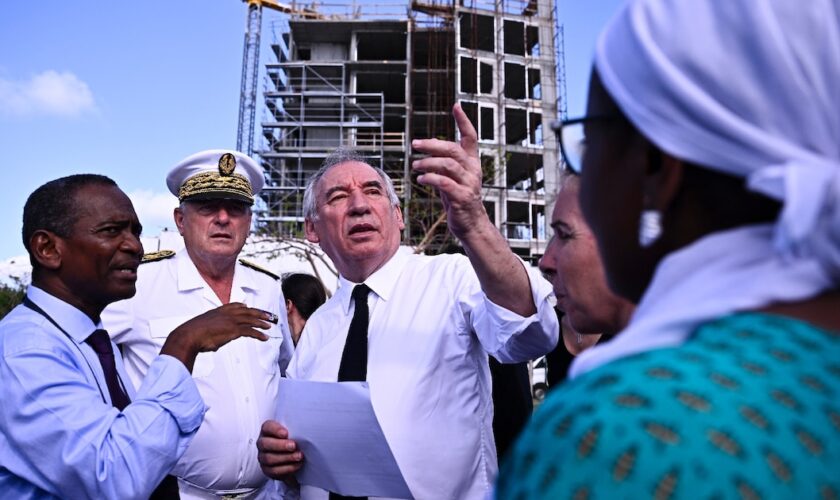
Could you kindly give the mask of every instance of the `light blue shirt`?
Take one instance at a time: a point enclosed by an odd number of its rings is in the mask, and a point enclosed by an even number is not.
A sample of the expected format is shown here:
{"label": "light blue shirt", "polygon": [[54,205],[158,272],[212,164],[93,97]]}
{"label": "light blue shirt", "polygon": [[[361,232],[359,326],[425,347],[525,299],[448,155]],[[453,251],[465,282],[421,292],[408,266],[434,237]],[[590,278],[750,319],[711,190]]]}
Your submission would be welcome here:
{"label": "light blue shirt", "polygon": [[151,365],[147,376],[136,392],[128,381],[120,356],[116,356],[117,370],[132,403],[121,412],[111,405],[106,383],[97,355],[84,341],[98,326],[78,309],[31,285],[26,295],[66,331],[67,336],[42,315],[21,304],[0,321],[0,493],[8,498],[147,498],[184,452],[203,419],[206,408],[189,373],[181,362],[170,356],[158,356]]}

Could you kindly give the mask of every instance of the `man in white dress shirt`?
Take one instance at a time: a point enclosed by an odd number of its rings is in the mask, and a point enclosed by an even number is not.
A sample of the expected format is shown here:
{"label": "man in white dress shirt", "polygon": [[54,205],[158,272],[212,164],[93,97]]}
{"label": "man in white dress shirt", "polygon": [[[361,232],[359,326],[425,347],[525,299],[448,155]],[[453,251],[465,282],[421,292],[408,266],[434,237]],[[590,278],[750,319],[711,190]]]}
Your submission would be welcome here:
{"label": "man in white dress shirt", "polygon": [[[288,370],[289,377],[320,381],[336,381],[344,371],[355,308],[364,306],[354,290],[364,283],[369,313],[366,352],[366,376],[374,410],[413,497],[420,499],[484,498],[498,470],[492,430],[493,411],[487,354],[507,363],[534,358],[551,350],[557,342],[558,324],[549,299],[552,287],[536,273],[530,273],[514,254],[486,214],[481,197],[481,174],[475,130],[458,105],[453,111],[461,136],[460,144],[433,139],[413,141],[412,147],[431,156],[413,163],[420,183],[438,188],[447,211],[449,229],[460,239],[467,255],[424,256],[398,249],[404,224],[398,199],[386,173],[367,164],[352,151],[338,150],[311,179],[304,197],[307,239],[319,243],[340,271],[340,287],[333,297],[310,317]],[[290,481],[305,459],[286,429],[276,421],[266,421],[258,443],[259,459],[267,476]],[[301,487],[302,498],[341,498],[310,486]]]}
{"label": "man in white dress shirt", "polygon": [[181,251],[147,254],[138,272],[137,294],[131,299],[113,304],[104,311],[103,320],[113,339],[122,349],[128,374],[135,384],[139,384],[172,329],[188,319],[227,303],[238,302],[272,313],[278,321],[267,333],[271,338],[264,344],[235,340],[216,352],[198,355],[192,374],[202,397],[209,408],[202,426],[172,473],[178,477],[181,498],[196,499],[226,496],[245,499],[274,497],[278,485],[262,474],[254,452],[261,423],[274,414],[281,375],[291,357],[292,349],[280,283],[277,277],[237,258],[250,230],[253,199],[263,186],[263,172],[252,159],[236,151],[212,150],[194,154],[175,166],[167,177],[167,186],[181,202],[174,212],[175,221],[186,247]]}

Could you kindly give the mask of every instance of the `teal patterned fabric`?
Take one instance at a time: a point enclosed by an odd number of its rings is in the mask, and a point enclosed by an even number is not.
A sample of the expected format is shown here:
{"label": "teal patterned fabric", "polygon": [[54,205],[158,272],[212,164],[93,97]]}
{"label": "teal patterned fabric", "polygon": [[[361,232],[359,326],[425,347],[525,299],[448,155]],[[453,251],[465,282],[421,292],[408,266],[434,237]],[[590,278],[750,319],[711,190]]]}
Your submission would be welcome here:
{"label": "teal patterned fabric", "polygon": [[651,351],[609,363],[555,389],[537,411],[500,472],[496,492],[497,499],[730,498],[811,498],[840,499],[840,336],[792,319],[764,314],[747,313],[730,316],[703,326],[681,347]]}

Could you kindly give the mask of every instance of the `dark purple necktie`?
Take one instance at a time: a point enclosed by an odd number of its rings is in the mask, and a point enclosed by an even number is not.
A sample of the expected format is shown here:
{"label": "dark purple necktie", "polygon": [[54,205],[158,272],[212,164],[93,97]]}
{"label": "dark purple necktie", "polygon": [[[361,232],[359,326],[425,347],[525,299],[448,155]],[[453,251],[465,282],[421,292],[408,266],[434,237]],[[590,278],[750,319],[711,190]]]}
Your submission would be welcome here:
{"label": "dark purple necktie", "polygon": [[[96,353],[103,371],[113,406],[122,411],[129,405],[130,399],[122,388],[117,373],[114,353],[108,333],[102,329],[96,329],[85,341]],[[167,475],[151,495],[150,500],[175,500],[180,499],[177,480],[174,476]]]}
{"label": "dark purple necktie", "polygon": [[117,374],[114,354],[108,333],[105,330],[97,329],[84,341],[93,348],[97,355],[104,373],[105,379],[113,406],[122,411],[131,402],[122,388]]}
{"label": "dark purple necktie", "polygon": [[[365,381],[366,377],[368,342],[368,334],[369,312],[367,301],[370,288],[364,284],[359,284],[354,287],[352,294],[355,306],[340,364],[338,375],[338,381]],[[344,496],[330,491],[329,500],[367,499],[367,497],[356,497]]]}

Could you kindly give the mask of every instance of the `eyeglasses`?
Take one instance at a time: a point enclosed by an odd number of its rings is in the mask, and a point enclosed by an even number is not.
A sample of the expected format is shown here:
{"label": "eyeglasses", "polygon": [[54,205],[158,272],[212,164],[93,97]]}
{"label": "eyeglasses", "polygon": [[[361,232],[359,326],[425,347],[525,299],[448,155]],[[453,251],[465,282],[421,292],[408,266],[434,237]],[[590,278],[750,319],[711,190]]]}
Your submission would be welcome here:
{"label": "eyeglasses", "polygon": [[587,116],[566,120],[553,122],[551,126],[555,133],[560,144],[562,157],[566,167],[575,173],[580,174],[582,166],[582,159],[585,151],[586,141],[584,126],[586,122],[613,119],[617,117],[617,115],[604,114]]}

